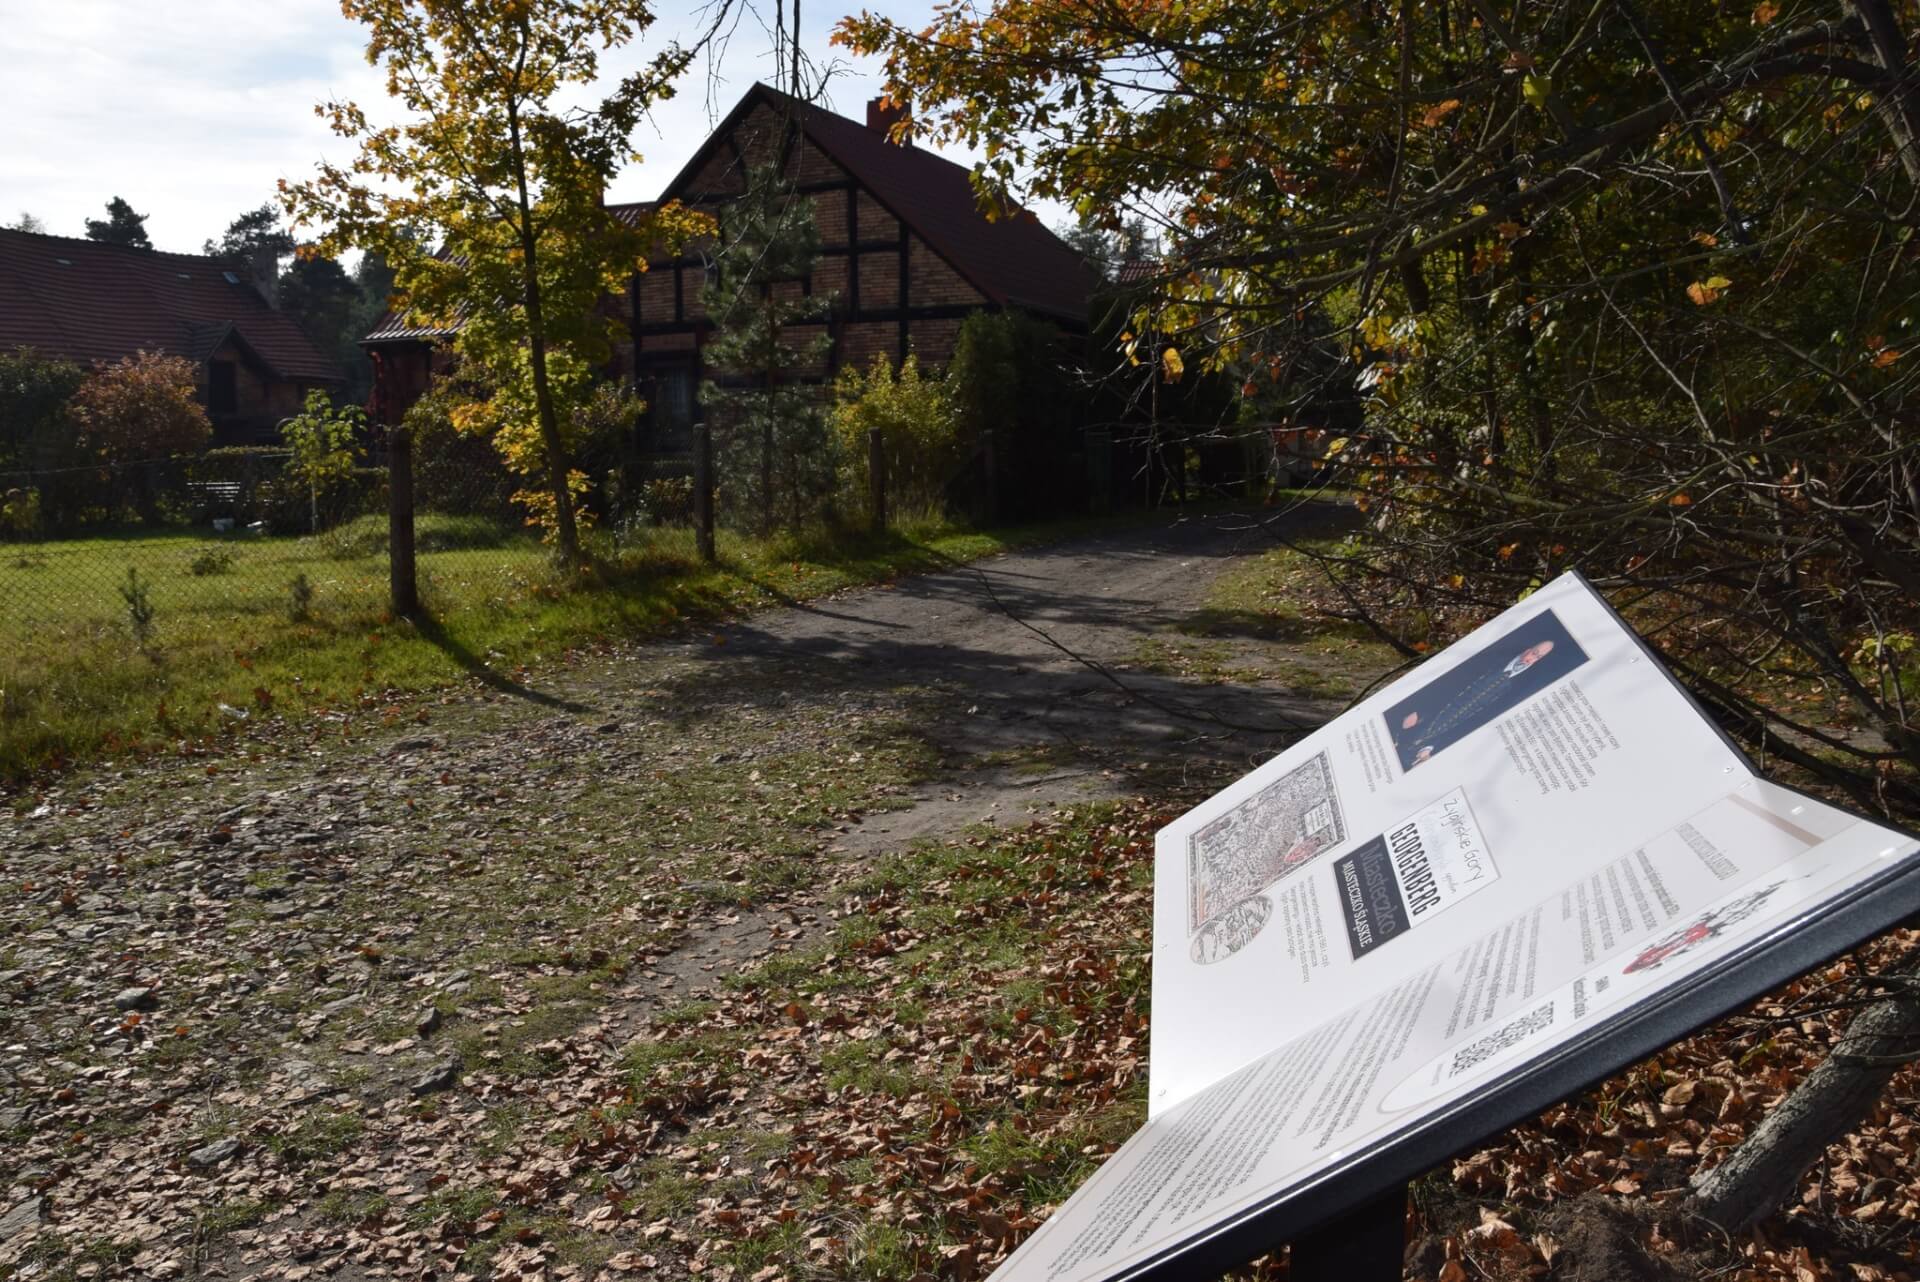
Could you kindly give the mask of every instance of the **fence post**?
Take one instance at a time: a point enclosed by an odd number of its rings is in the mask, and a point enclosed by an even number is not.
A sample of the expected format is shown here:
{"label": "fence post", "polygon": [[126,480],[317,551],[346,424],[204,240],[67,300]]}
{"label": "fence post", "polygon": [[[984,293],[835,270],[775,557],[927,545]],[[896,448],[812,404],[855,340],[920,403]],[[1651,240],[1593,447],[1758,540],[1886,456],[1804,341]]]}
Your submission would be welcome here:
{"label": "fence post", "polygon": [[1113,440],[1110,431],[1099,428],[1090,428],[1085,435],[1085,451],[1090,509],[1097,514],[1104,514],[1110,510],[1112,503]]}
{"label": "fence post", "polygon": [[996,431],[992,428],[987,428],[982,431],[984,471],[984,524],[992,525],[998,520],[1000,512],[998,474],[995,445]]}
{"label": "fence post", "polygon": [[714,503],[713,451],[711,429],[703,420],[697,427],[695,444],[694,509],[697,545],[701,559],[710,564],[716,562]]}
{"label": "fence post", "polygon": [[868,433],[870,502],[872,531],[875,535],[885,534],[887,527],[886,494],[887,485],[886,466],[882,429],[870,428]]}
{"label": "fence post", "polygon": [[396,618],[417,615],[419,608],[415,567],[414,494],[412,466],[412,446],[410,430],[400,425],[389,428],[388,443],[390,596],[391,611]]}

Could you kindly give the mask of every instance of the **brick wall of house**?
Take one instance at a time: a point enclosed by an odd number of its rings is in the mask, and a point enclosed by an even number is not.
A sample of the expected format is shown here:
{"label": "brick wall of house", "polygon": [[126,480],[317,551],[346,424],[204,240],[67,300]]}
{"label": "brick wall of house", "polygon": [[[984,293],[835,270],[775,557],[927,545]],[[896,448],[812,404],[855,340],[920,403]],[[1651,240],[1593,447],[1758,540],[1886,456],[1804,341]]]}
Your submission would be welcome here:
{"label": "brick wall of house", "polygon": [[849,202],[847,193],[840,191],[825,191],[811,197],[815,222],[823,246],[843,246],[847,240]]}
{"label": "brick wall of house", "polygon": [[889,360],[896,359],[898,351],[898,325],[893,322],[860,322],[843,325],[838,354],[841,367],[854,366],[865,370],[875,354],[885,355]]}
{"label": "brick wall of house", "polygon": [[675,317],[675,274],[678,268],[665,267],[644,273],[639,277],[640,313],[643,321],[672,321]]}
{"label": "brick wall of house", "polygon": [[985,304],[986,299],[918,235],[910,237],[909,262],[909,305],[915,307]]}
{"label": "brick wall of house", "polygon": [[857,195],[857,216],[859,239],[864,243],[882,240],[896,240],[899,234],[899,224],[887,208],[869,193],[863,190]]}
{"label": "brick wall of house", "polygon": [[786,169],[787,176],[792,182],[802,185],[842,181],[847,177],[845,171],[808,139],[802,138],[794,147]]}
{"label": "brick wall of house", "polygon": [[[834,349],[818,373],[822,378],[850,365],[865,368],[876,355],[895,362],[903,351],[901,224],[880,200],[856,183],[845,169],[807,138],[790,139],[788,121],[770,105],[756,104],[680,193],[688,204],[721,214],[728,199],[743,190],[745,169],[779,149],[787,157],[786,176],[798,185],[825,189],[808,192],[823,251],[808,282],[813,296],[833,299]],[[907,306],[957,313],[936,317],[907,316],[904,343],[925,365],[941,369],[951,360],[962,323],[957,312],[994,305],[915,230],[906,233]],[[709,245],[689,247],[678,264],[641,275],[637,291],[641,326],[684,325],[683,331],[645,333],[637,354],[641,369],[649,359],[684,355],[699,345],[694,331],[706,319],[699,300],[705,273],[696,259]],[[783,299],[801,296],[804,285],[793,281],[775,289]],[[676,322],[673,283],[679,274],[681,309]]]}
{"label": "brick wall of house", "polygon": [[771,161],[777,157],[785,123],[771,107],[762,103],[749,112],[736,129],[734,139],[749,170]]}
{"label": "brick wall of house", "polygon": [[842,308],[849,306],[852,301],[849,294],[849,263],[845,256],[822,256],[816,265],[813,274],[813,286],[815,295],[833,297],[836,301],[835,306]]}
{"label": "brick wall of house", "polygon": [[720,148],[691,181],[688,186],[688,204],[696,204],[703,197],[717,195],[732,195],[744,190],[744,177],[730,149]]}
{"label": "brick wall of house", "polygon": [[931,320],[916,320],[911,323],[909,336],[910,350],[917,358],[923,368],[943,368],[952,358],[962,321],[945,319]]}
{"label": "brick wall of house", "polygon": [[888,250],[862,253],[859,262],[859,309],[865,311],[897,309],[899,300],[899,256],[897,251]]}

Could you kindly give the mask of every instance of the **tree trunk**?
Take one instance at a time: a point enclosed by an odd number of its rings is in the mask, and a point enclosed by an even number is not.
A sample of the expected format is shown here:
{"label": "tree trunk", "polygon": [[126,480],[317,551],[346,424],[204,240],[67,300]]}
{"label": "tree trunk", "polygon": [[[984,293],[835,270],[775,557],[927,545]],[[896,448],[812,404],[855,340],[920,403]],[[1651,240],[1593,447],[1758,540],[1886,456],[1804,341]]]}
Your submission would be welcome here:
{"label": "tree trunk", "polygon": [[[537,243],[534,229],[526,162],[522,144],[517,98],[510,98],[507,105],[519,218],[517,229],[522,251],[522,280],[528,327],[529,352],[537,413],[553,498],[557,557],[570,569],[578,568],[580,560],[578,537],[569,487],[570,463],[559,429],[548,376],[543,311],[538,275]],[[521,49],[515,72],[516,88],[520,66],[524,64],[528,35],[523,24]]]}
{"label": "tree trunk", "polygon": [[1695,1210],[1732,1232],[1748,1227],[1791,1198],[1804,1174],[1836,1139],[1858,1126],[1877,1104],[1890,1077],[1920,1055],[1920,946],[1879,978],[1887,993],[1859,1011],[1826,1060],[1779,1103],[1723,1163],[1693,1178]]}
{"label": "tree trunk", "polygon": [[403,426],[389,428],[389,512],[390,610],[397,617],[413,617],[419,609],[416,577],[412,445],[411,430]]}
{"label": "tree trunk", "polygon": [[523,239],[523,257],[529,336],[529,352],[538,417],[555,508],[554,513],[557,554],[568,568],[577,567],[580,560],[578,536],[568,483],[571,469],[564,442],[560,434],[548,376],[543,319],[536,273],[535,249],[529,236]]}
{"label": "tree trunk", "polygon": [[697,547],[702,561],[708,564],[716,563],[714,504],[714,466],[712,434],[710,424],[703,420],[697,426],[695,465],[695,489],[693,501]]}
{"label": "tree trunk", "polygon": [[1920,185],[1920,106],[1916,106],[1915,91],[1907,79],[1905,57],[1907,41],[1887,0],[1843,0],[1842,11],[1860,19],[1864,28],[1869,58],[1887,74],[1887,83],[1875,97],[1875,109],[1890,134],[1909,180]]}

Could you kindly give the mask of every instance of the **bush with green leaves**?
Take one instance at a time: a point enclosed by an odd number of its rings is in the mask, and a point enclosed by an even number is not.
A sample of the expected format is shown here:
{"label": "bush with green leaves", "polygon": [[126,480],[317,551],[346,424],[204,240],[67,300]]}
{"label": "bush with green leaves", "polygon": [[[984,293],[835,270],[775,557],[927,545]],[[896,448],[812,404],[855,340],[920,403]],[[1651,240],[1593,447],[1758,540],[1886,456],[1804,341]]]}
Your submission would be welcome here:
{"label": "bush with green leaves", "polygon": [[573,399],[568,411],[567,436],[573,459],[589,483],[580,509],[583,524],[600,517],[618,521],[643,506],[639,477],[632,475],[632,453],[646,402],[629,388],[613,382],[600,382]]}
{"label": "bush with green leaves", "polygon": [[296,622],[307,621],[311,616],[311,610],[314,599],[314,590],[308,577],[304,572],[300,572],[289,582],[290,618]]}
{"label": "bush with green leaves", "polygon": [[869,501],[869,432],[880,431],[884,456],[887,503],[894,511],[935,510],[943,505],[946,491],[966,460],[957,416],[946,382],[921,368],[916,356],[910,354],[897,371],[886,355],[876,355],[865,372],[853,365],[843,369],[835,385],[835,401],[830,417],[842,462],[843,500],[847,512],[863,512]]}
{"label": "bush with green leaves", "polygon": [[72,449],[73,428],[67,412],[69,401],[85,379],[85,371],[72,362],[47,358],[25,347],[10,352],[0,351],[0,473],[73,464]]}
{"label": "bush with green leaves", "polygon": [[411,435],[416,511],[482,515],[502,521],[518,521],[521,511],[512,498],[524,482],[510,470],[489,438],[457,428],[452,412],[484,394],[469,381],[456,377],[436,379],[403,417],[403,425]]}
{"label": "bush with green leaves", "polygon": [[[1077,506],[1072,491],[1084,474],[1070,462],[1084,403],[1075,355],[1056,326],[1018,311],[972,312],[962,323],[945,381],[957,420],[958,437],[971,456],[976,500],[981,486],[991,490],[999,516],[1031,516]],[[992,433],[993,476],[984,473],[988,432]]]}
{"label": "bush with green leaves", "polygon": [[316,533],[321,529],[323,504],[349,488],[364,452],[361,443],[369,430],[365,413],[357,406],[335,407],[326,393],[315,388],[307,393],[302,413],[285,421],[281,426],[282,438],[291,454],[284,473],[307,492],[310,530]]}
{"label": "bush with green leaves", "polygon": [[40,491],[32,487],[16,487],[0,491],[0,536],[24,537],[36,534],[40,530],[42,515]]}
{"label": "bush with green leaves", "polygon": [[232,572],[235,557],[232,551],[224,547],[214,546],[202,550],[193,557],[188,565],[189,573],[196,577],[208,577],[226,574]]}
{"label": "bush with green leaves", "polygon": [[126,609],[130,628],[137,646],[144,651],[148,648],[153,637],[156,612],[147,583],[140,576],[136,568],[129,566],[125,581],[117,589]]}

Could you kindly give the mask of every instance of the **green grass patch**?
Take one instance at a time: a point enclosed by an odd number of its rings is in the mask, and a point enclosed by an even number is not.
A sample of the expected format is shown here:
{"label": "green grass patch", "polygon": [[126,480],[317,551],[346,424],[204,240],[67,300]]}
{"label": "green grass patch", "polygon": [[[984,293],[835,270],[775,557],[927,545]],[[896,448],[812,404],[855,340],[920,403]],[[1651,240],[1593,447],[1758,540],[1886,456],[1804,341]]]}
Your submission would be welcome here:
{"label": "green grass patch", "polygon": [[268,1137],[263,1143],[285,1164],[297,1165],[334,1156],[351,1146],[364,1132],[364,1123],[358,1114],[342,1110],[320,1109],[306,1114],[291,1126]]}
{"label": "green grass patch", "polygon": [[253,1227],[263,1222],[275,1207],[274,1203],[251,1199],[223,1202],[207,1207],[198,1213],[195,1224],[195,1237],[203,1242],[212,1241],[241,1229]]}
{"label": "green grass patch", "polygon": [[365,1190],[336,1189],[331,1191],[316,1204],[315,1213],[321,1220],[338,1224],[353,1224],[362,1223],[382,1215],[388,1210],[389,1202],[385,1195]]}
{"label": "green grass patch", "polygon": [[[420,626],[388,617],[385,520],[368,516],[321,535],[289,539],[160,530],[4,546],[0,551],[0,780],[79,760],[218,738],[282,717],[301,718],[323,710],[394,715],[393,698],[477,677],[498,683],[519,681],[522,666],[592,642],[652,636],[755,608],[801,600],[1143,518],[1070,521],[987,531],[932,520],[906,524],[882,537],[826,530],[754,540],[722,531],[717,567],[701,563],[690,529],[666,528],[594,541],[594,569],[580,576],[558,572],[545,549],[522,530],[473,518],[424,514],[418,521],[419,583],[430,622]],[[137,571],[152,621],[141,626],[123,593],[130,569]]]}

